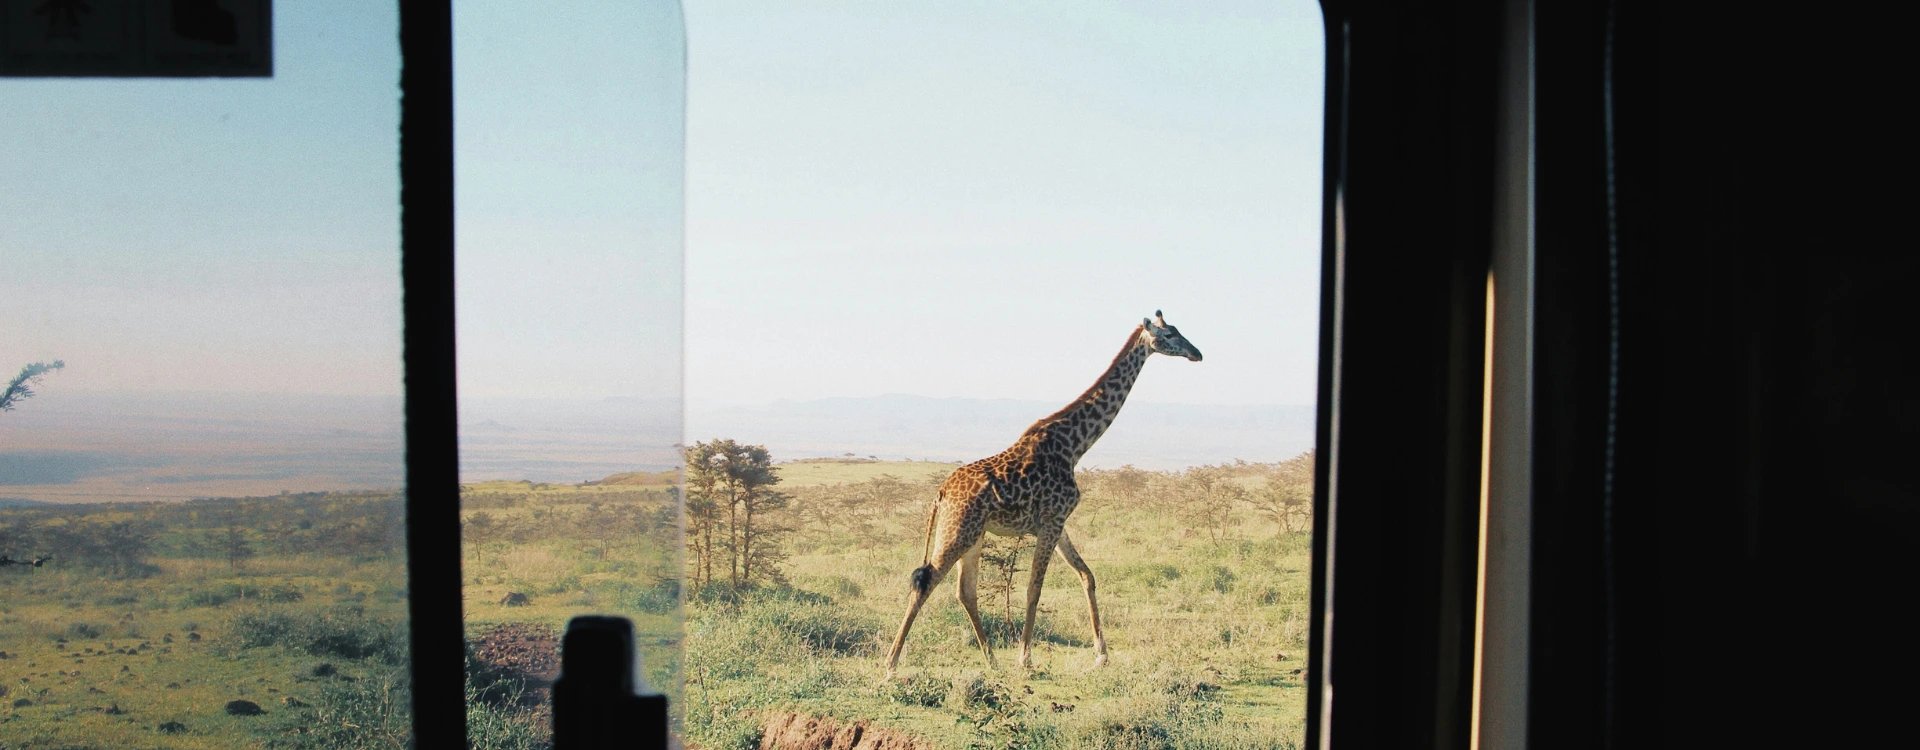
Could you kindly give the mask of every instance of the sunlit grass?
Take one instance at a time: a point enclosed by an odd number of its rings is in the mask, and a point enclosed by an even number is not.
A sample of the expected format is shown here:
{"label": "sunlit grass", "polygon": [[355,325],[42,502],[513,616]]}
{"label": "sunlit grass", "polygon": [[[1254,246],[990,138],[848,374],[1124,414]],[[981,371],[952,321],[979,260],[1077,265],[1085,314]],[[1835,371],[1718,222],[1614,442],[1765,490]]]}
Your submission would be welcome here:
{"label": "sunlit grass", "polygon": [[[293,560],[283,565],[263,559],[240,570],[194,561],[168,561],[154,577],[123,580],[53,567],[0,577],[0,647],[9,657],[0,661],[0,735],[10,747],[97,747],[224,748],[264,746],[305,721],[305,711],[285,701],[323,707],[327,686],[342,679],[380,679],[404,668],[404,644],[397,664],[306,652],[299,644],[249,649],[234,641],[235,618],[270,613],[301,620],[326,607],[350,607],[404,635],[406,604],[396,586],[402,569],[396,559],[332,570],[349,578],[275,574],[304,569]],[[212,605],[191,604],[196,592],[225,589],[279,592],[285,601],[234,598]],[[229,716],[224,707],[234,700],[251,700],[267,712],[259,716]],[[314,678],[313,668],[320,663],[333,663],[336,677]],[[160,728],[171,723],[185,729],[170,734]]]}
{"label": "sunlit grass", "polygon": [[[1111,662],[1094,669],[1091,629],[1080,580],[1057,556],[1044,583],[1032,671],[1018,669],[1016,631],[1024,615],[1025,555],[1011,591],[990,592],[983,581],[981,607],[1001,667],[988,669],[956,598],[951,575],[923,610],[903,653],[898,682],[883,682],[881,660],[906,605],[908,571],[920,562],[931,489],[910,485],[879,528],[858,536],[826,528],[804,529],[784,567],[798,595],[751,597],[736,605],[694,602],[688,612],[685,713],[689,735],[709,748],[752,748],[767,717],[786,712],[869,722],[948,747],[1117,748],[1276,748],[1298,746],[1304,726],[1304,674],[1308,616],[1310,539],[1243,511],[1218,541],[1166,507],[1088,500],[1069,522],[1069,531],[1096,577]],[[901,466],[851,463],[810,465],[808,477],[819,485],[850,484],[887,473],[902,477]],[[848,648],[844,633],[858,634],[864,642]],[[1233,477],[1241,486],[1258,486],[1252,479]]]}

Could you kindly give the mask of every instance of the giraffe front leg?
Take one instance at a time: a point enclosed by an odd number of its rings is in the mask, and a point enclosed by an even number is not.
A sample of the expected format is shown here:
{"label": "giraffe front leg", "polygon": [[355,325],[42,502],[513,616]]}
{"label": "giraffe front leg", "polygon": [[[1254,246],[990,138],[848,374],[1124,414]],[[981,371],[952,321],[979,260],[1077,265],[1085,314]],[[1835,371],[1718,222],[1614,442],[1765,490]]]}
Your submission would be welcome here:
{"label": "giraffe front leg", "polygon": [[1096,595],[1096,585],[1094,576],[1090,569],[1074,547],[1067,533],[1063,529],[1057,548],[1068,563],[1080,575],[1087,600],[1094,638],[1095,656],[1094,667],[1101,667],[1107,663],[1107,648],[1102,629]]}
{"label": "giraffe front leg", "polygon": [[980,550],[977,548],[961,558],[959,565],[959,577],[957,589],[957,597],[970,621],[982,652],[986,659],[990,669],[998,669],[992,650],[977,607],[977,578],[980,562]]}
{"label": "giraffe front leg", "polygon": [[1027,592],[1026,616],[1022,632],[1021,656],[1019,662],[1021,669],[1032,669],[1031,649],[1033,629],[1046,571],[1061,532],[1057,532],[1041,535],[1036,540]]}

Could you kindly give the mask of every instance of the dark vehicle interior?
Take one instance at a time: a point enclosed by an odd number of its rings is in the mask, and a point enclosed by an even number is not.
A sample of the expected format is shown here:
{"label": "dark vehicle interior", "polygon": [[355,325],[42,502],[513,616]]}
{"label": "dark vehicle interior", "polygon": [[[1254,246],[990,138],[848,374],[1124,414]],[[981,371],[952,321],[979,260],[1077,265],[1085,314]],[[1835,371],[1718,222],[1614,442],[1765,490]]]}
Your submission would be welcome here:
{"label": "dark vehicle interior", "polygon": [[[1322,574],[1312,744],[1336,747],[1523,747],[1850,746],[1880,735],[1911,696],[1898,593],[1920,506],[1906,456],[1919,432],[1912,381],[1895,362],[1913,314],[1898,286],[1915,277],[1910,253],[1881,248],[1894,198],[1873,174],[1897,160],[1888,125],[1890,53],[1870,19],[1836,12],[1781,13],[1728,3],[1327,3],[1329,44],[1327,301],[1322,397],[1333,413],[1319,435],[1330,459],[1317,500],[1328,504]],[[1484,674],[1476,692],[1473,670],[1475,522],[1483,413],[1491,413],[1493,520],[1488,559]],[[1778,659],[1785,642],[1803,642],[1814,661]],[[1483,290],[1490,266],[1501,294],[1490,311]],[[1499,335],[1503,326],[1524,327],[1516,344]],[[1483,404],[1483,362],[1494,370]]]}

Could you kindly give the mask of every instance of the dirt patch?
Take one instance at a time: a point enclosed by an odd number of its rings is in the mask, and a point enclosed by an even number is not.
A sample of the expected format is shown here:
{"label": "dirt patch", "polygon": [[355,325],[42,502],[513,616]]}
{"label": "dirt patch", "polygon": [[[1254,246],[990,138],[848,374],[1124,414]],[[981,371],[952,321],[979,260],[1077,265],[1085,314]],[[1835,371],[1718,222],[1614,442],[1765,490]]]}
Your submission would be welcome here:
{"label": "dirt patch", "polygon": [[551,627],[530,623],[503,623],[495,626],[484,633],[471,639],[476,661],[495,668],[513,672],[522,677],[550,682],[558,676],[560,662],[558,633]]}
{"label": "dirt patch", "polygon": [[496,706],[508,707],[530,714],[543,732],[551,732],[551,686],[560,671],[559,634],[551,627],[529,623],[504,623],[470,638],[474,667],[473,681],[484,699]]}
{"label": "dirt patch", "polygon": [[925,740],[894,730],[870,726],[866,721],[843,722],[834,719],[791,713],[779,713],[769,716],[763,728],[760,750],[934,750],[934,746]]}

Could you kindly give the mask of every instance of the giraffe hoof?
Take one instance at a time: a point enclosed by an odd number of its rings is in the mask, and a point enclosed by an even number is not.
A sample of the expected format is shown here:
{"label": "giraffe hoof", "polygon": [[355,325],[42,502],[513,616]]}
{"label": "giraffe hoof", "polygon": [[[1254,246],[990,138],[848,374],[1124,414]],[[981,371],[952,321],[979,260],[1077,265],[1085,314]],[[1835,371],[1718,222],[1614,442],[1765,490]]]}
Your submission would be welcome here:
{"label": "giraffe hoof", "polygon": [[1101,653],[1096,655],[1093,665],[1096,669],[1106,666],[1108,662],[1108,655],[1104,653]]}

